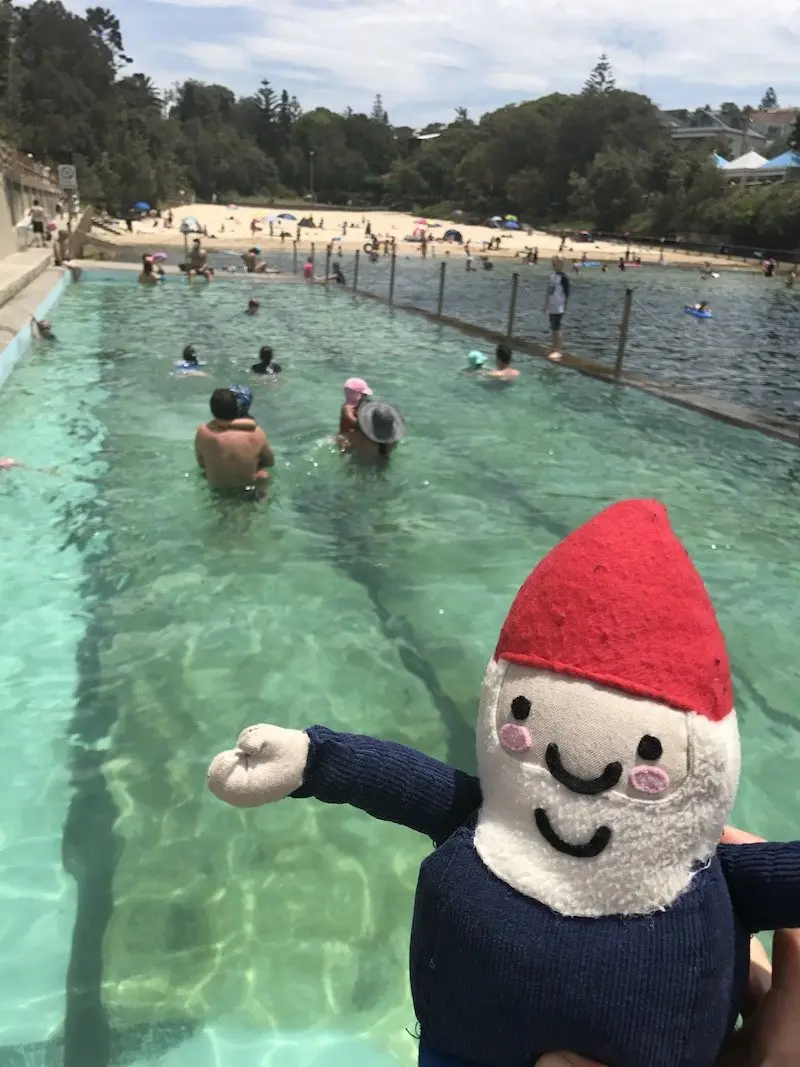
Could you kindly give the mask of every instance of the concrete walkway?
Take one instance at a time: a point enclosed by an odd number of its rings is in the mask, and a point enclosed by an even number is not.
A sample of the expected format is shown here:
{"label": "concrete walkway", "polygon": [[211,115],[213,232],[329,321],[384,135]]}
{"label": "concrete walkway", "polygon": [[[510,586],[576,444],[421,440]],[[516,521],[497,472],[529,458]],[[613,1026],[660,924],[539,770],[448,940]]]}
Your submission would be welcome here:
{"label": "concrete walkway", "polygon": [[18,252],[0,260],[0,310],[4,308],[14,296],[27,286],[47,269],[53,262],[52,249],[46,248],[31,247],[21,252]]}

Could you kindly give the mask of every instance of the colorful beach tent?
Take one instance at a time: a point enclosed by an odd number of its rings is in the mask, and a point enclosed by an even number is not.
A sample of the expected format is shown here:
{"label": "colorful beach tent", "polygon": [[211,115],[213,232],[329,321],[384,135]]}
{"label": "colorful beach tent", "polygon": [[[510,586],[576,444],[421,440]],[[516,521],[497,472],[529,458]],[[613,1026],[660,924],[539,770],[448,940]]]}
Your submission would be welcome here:
{"label": "colorful beach tent", "polygon": [[724,157],[715,152],[716,153],[712,153],[712,161],[717,167],[722,168],[727,166],[728,162]]}
{"label": "colorful beach tent", "polygon": [[523,229],[520,223],[516,221],[503,221],[502,227],[507,230],[513,230],[517,231]]}
{"label": "colorful beach tent", "polygon": [[143,201],[139,201],[133,205],[134,209],[140,211],[150,211],[152,206],[148,203]]}
{"label": "colorful beach tent", "polygon": [[453,229],[449,229],[444,234],[444,240],[455,242],[460,244],[463,243],[463,236],[460,231]]}
{"label": "colorful beach tent", "polygon": [[180,227],[180,233],[202,232],[202,228],[199,222],[195,217],[187,216],[181,220]]}
{"label": "colorful beach tent", "polygon": [[763,169],[768,171],[783,170],[787,170],[791,168],[800,168],[800,153],[788,150],[777,157],[767,161],[763,165]]}
{"label": "colorful beach tent", "polygon": [[282,213],[277,216],[278,219],[289,221],[296,221],[296,216],[290,213]]}
{"label": "colorful beach tent", "polygon": [[767,162],[765,158],[758,153],[752,150],[731,161],[725,163],[721,169],[728,171],[734,171],[739,172],[760,169]]}

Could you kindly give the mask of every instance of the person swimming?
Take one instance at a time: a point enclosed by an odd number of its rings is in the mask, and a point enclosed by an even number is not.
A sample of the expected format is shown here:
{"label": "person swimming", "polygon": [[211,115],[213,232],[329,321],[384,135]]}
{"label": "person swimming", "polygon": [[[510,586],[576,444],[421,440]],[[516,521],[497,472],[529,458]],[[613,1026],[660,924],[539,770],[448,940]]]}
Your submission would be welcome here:
{"label": "person swimming", "polygon": [[520,372],[516,369],[511,367],[512,355],[510,348],[507,345],[499,344],[496,349],[496,368],[486,373],[486,378],[496,381],[502,381],[507,382],[515,380],[519,375]]}
{"label": "person swimming", "polygon": [[348,437],[345,450],[361,460],[386,462],[404,437],[406,432],[406,424],[404,418],[396,408],[387,402],[367,397],[360,402],[356,414],[357,425],[355,429]]}
{"label": "person swimming", "polygon": [[468,366],[464,369],[464,373],[475,375],[481,373],[483,368],[487,362],[487,357],[481,352],[477,350],[472,350],[468,355]]}
{"label": "person swimming", "polygon": [[182,355],[182,359],[174,364],[173,373],[186,376],[208,376],[200,368],[206,365],[204,362],[199,361],[195,348],[192,344],[185,346]]}
{"label": "person swimming", "polygon": [[346,285],[346,279],[339,263],[335,262],[332,267],[332,277],[335,282],[340,285]]}
{"label": "person swimming", "polygon": [[248,303],[246,310],[246,314],[251,316],[257,314],[260,309],[260,304],[259,300],[255,299],[251,299]]}
{"label": "person swimming", "polygon": [[345,446],[347,437],[357,429],[357,411],[360,404],[364,399],[372,396],[372,390],[364,379],[353,377],[345,381],[344,388],[345,403],[341,406],[338,436],[340,445]]}
{"label": "person swimming", "polygon": [[251,372],[255,374],[271,376],[280,374],[282,369],[280,365],[273,362],[273,350],[271,346],[266,345],[261,347],[259,354],[259,361],[251,366]]}
{"label": "person swimming", "polygon": [[35,338],[50,341],[56,341],[57,339],[48,320],[37,320],[34,316],[31,321],[33,334]]}

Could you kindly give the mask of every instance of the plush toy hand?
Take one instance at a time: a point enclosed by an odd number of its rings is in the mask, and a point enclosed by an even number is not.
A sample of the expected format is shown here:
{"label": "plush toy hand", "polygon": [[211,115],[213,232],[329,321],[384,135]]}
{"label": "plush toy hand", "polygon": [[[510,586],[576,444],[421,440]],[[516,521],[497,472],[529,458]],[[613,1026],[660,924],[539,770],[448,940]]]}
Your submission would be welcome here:
{"label": "plush toy hand", "polygon": [[265,724],[247,727],[240,735],[235,749],[218,754],[210,765],[207,776],[208,788],[218,798],[233,806],[244,808],[258,806],[285,798],[302,784],[309,748],[309,738],[306,732]]}
{"label": "plush toy hand", "polygon": [[[717,1067],[793,1067],[800,1062],[800,930],[778,930],[774,935],[772,969],[763,946],[753,937],[751,944],[751,959],[746,1003],[743,1008],[743,1026],[730,1037],[718,1061]],[[572,1053],[548,1053],[537,1062],[536,1067],[604,1067]],[[745,844],[764,840],[734,827],[726,827],[722,839],[725,844]]]}

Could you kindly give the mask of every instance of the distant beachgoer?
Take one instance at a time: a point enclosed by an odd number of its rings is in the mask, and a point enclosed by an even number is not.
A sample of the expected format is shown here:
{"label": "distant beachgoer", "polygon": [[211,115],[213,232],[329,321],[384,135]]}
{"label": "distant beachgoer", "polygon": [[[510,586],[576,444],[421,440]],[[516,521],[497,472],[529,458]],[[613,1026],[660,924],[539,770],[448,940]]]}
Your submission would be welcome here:
{"label": "distant beachgoer", "polygon": [[343,387],[344,391],[345,401],[340,410],[339,435],[339,442],[344,448],[347,443],[343,439],[354,432],[357,427],[357,410],[362,401],[374,394],[364,379],[353,377],[346,380]]}
{"label": "distant beachgoer", "polygon": [[473,259],[472,255],[467,255],[465,262],[465,271],[470,272],[474,270]]}
{"label": "distant beachgoer", "polygon": [[199,238],[195,238],[189,254],[187,275],[190,281],[196,276],[200,276],[204,277],[206,281],[210,282],[214,275],[214,271],[208,263],[208,256],[206,251],[203,247]]}
{"label": "distant beachgoer", "polygon": [[777,264],[774,258],[768,256],[762,263],[763,272],[765,277],[773,277]]}
{"label": "distant beachgoer", "polygon": [[181,376],[202,376],[207,377],[206,373],[199,369],[206,364],[199,361],[195,347],[192,345],[186,345],[183,351],[181,360],[176,362],[173,367],[173,374]]}
{"label": "distant beachgoer", "polygon": [[308,281],[313,280],[314,268],[313,258],[310,255],[303,267],[303,278]]}
{"label": "distant beachgoer", "polygon": [[788,275],[786,280],[786,284],[787,288],[793,288],[797,277],[797,267],[795,264],[792,268]]}
{"label": "distant beachgoer", "polygon": [[337,262],[334,262],[332,266],[332,277],[335,282],[340,285],[346,285],[346,279],[343,273],[341,265]]}
{"label": "distant beachgoer", "polygon": [[464,373],[472,375],[480,374],[487,361],[487,357],[481,352],[477,350],[473,350],[468,355],[468,366],[464,369]]}
{"label": "distant beachgoer", "polygon": [[83,269],[76,266],[72,266],[68,264],[63,264],[69,269],[72,279],[73,283],[78,283],[81,279],[83,275]]}
{"label": "distant beachgoer", "polygon": [[399,411],[392,405],[386,402],[372,398],[365,398],[359,403],[356,413],[356,427],[342,439],[342,448],[361,461],[382,462],[387,461],[405,435],[406,429],[405,421]]}
{"label": "distant beachgoer", "polygon": [[265,345],[260,348],[258,362],[251,365],[251,372],[259,375],[272,376],[280,374],[282,369],[280,365],[273,362],[273,351],[272,347]]}
{"label": "distant beachgoer", "polygon": [[618,264],[620,271],[625,271],[626,267],[626,262],[624,258],[625,257],[620,257],[618,263]]}
{"label": "distant beachgoer", "polygon": [[259,312],[260,308],[260,304],[259,300],[255,299],[250,299],[247,306],[245,314],[251,316],[255,315]]}
{"label": "distant beachgoer", "polygon": [[57,339],[48,320],[37,320],[34,316],[31,320],[33,336],[38,339],[50,341],[56,341]]}
{"label": "distant beachgoer", "polygon": [[213,419],[197,428],[195,440],[195,453],[198,464],[212,488],[227,491],[246,491],[263,498],[269,479],[268,467],[274,467],[274,455],[264,432],[251,418],[240,420],[240,401],[231,389],[216,389],[209,400]]}
{"label": "distant beachgoer", "polygon": [[570,293],[570,282],[564,271],[564,260],[555,255],[552,260],[552,271],[549,277],[544,306],[543,310],[548,314],[551,332],[551,351],[548,358],[560,359],[563,340],[562,320],[567,309]]}
{"label": "distant beachgoer", "polygon": [[46,217],[45,210],[41,205],[37,199],[34,199],[30,210],[30,216],[33,234],[36,241],[39,245],[44,246],[45,242],[45,227]]}
{"label": "distant beachgoer", "polygon": [[506,381],[511,381],[519,377],[520,372],[516,369],[511,367],[512,355],[511,350],[505,344],[498,344],[496,351],[496,368],[486,373],[486,378],[495,380]]}

